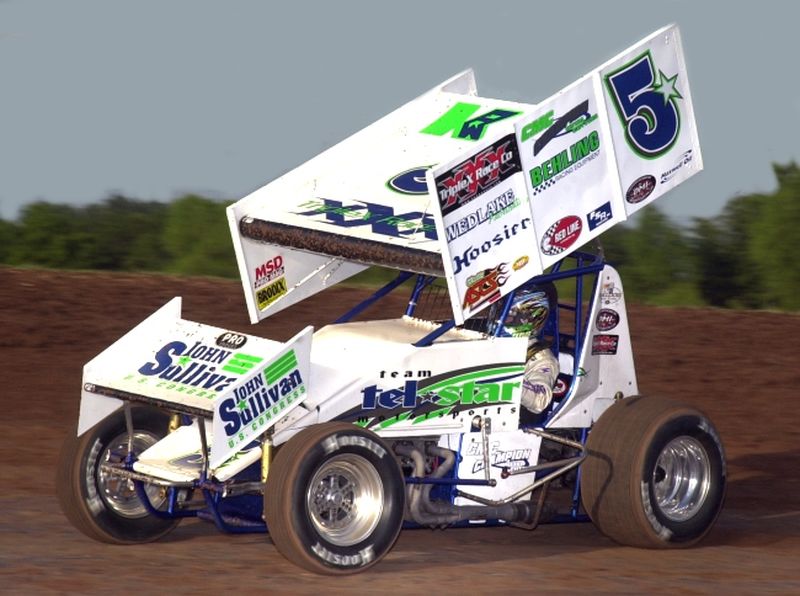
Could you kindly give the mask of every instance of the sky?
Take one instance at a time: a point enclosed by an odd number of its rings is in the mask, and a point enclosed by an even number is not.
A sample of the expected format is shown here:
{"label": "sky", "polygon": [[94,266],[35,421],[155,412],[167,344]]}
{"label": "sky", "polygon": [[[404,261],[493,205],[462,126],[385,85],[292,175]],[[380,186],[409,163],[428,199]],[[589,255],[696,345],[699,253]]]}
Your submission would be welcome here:
{"label": "sky", "polygon": [[229,200],[241,198],[465,68],[475,68],[479,95],[536,104],[660,27],[674,22],[680,26],[705,169],[657,203],[666,214],[681,223],[718,214],[728,200],[740,194],[773,192],[777,185],[770,164],[800,161],[800,80],[795,39],[800,3],[763,0],[746,4],[682,0],[541,1],[405,0],[398,2],[340,0],[334,2],[230,0],[0,0],[0,218],[17,219],[20,207],[37,200],[85,206],[117,193],[132,198],[167,201],[188,193]]}

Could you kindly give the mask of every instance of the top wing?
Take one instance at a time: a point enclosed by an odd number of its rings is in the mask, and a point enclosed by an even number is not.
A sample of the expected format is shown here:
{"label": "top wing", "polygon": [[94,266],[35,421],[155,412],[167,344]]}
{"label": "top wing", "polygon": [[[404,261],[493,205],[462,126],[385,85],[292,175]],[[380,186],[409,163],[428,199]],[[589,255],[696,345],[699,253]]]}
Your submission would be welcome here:
{"label": "top wing", "polygon": [[678,27],[668,26],[656,32],[538,105],[477,97],[473,71],[461,73],[231,206],[228,215],[250,316],[253,323],[373,264],[447,277],[454,317],[460,323],[581,246],[703,168]]}

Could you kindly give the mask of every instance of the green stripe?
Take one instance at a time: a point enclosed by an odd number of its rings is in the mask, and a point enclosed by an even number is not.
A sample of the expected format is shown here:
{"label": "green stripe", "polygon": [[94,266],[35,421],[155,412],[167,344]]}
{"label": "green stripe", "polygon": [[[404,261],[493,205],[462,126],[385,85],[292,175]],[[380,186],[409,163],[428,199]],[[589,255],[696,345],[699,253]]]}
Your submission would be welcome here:
{"label": "green stripe", "polygon": [[271,385],[283,378],[290,372],[296,370],[296,367],[290,367],[292,366],[279,370],[272,370],[268,375],[265,371],[265,378],[267,382]]}
{"label": "green stripe", "polygon": [[257,364],[263,360],[263,358],[243,353],[236,353],[225,365],[222,370],[234,373],[235,374],[243,374],[250,371]]}
{"label": "green stripe", "polygon": [[482,370],[453,377],[451,377],[420,389],[421,393],[434,392],[440,388],[446,387],[481,378],[486,378],[511,373],[522,373],[524,370],[524,365],[512,365],[514,366],[502,367],[494,369]]}
{"label": "green stripe", "polygon": [[292,350],[266,368],[264,372],[265,377],[268,383],[272,384],[289,372],[297,367],[297,359],[294,350]]}
{"label": "green stripe", "polygon": [[263,358],[243,353],[238,353],[234,355],[234,359],[250,361],[254,363],[262,362]]}
{"label": "green stripe", "polygon": [[263,358],[243,353],[236,353],[225,365],[222,370],[234,373],[235,374],[243,374],[250,371],[257,364],[261,362]]}

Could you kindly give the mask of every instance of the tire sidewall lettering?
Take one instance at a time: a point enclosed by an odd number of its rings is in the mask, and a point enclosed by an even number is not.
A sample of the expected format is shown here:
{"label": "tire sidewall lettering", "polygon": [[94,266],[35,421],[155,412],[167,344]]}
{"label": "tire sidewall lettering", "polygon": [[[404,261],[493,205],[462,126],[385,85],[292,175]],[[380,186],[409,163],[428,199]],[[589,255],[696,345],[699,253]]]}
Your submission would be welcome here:
{"label": "tire sidewall lettering", "polygon": [[[389,450],[369,436],[365,431],[354,430],[346,432],[337,431],[319,441],[306,455],[305,460],[295,478],[292,494],[296,496],[293,511],[295,528],[304,544],[308,545],[308,552],[329,567],[347,569],[366,566],[374,560],[375,554],[382,552],[397,537],[392,533],[387,534],[381,529],[394,525],[386,522],[394,515],[403,514],[402,503],[396,503],[398,495],[392,494],[393,479],[390,477],[396,464]],[[382,516],[373,533],[360,542],[347,546],[337,545],[328,541],[314,529],[306,503],[306,491],[311,489],[309,483],[318,469],[331,459],[342,454],[351,454],[360,456],[374,466],[380,477],[384,488],[384,504]]]}

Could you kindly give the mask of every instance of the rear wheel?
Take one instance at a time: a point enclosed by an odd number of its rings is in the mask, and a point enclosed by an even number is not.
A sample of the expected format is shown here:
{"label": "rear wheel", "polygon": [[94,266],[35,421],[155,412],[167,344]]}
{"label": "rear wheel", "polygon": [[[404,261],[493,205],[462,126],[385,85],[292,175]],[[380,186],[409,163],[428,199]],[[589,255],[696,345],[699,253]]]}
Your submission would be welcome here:
{"label": "rear wheel", "polygon": [[[128,455],[128,434],[124,414],[121,409],[105,419],[79,437],[74,429],[67,437],[60,454],[56,480],[57,495],[64,514],[73,525],[84,534],[98,541],[121,544],[149,542],[158,539],[176,527],[180,519],[162,519],[150,514],[136,492],[133,481],[126,480],[103,469],[102,463],[122,463]],[[169,416],[151,408],[133,407],[131,411],[134,433],[132,444],[134,453],[139,454],[165,436],[168,430]],[[145,485],[145,491],[151,504],[157,509],[166,505],[166,489],[153,485]]]}
{"label": "rear wheel", "polygon": [[278,550],[290,561],[310,571],[329,574],[347,574],[359,572],[377,563],[393,546],[402,526],[405,497],[402,473],[393,455],[376,434],[347,423],[324,423],[301,431],[280,449],[270,470],[265,490],[264,515],[271,537]]}
{"label": "rear wheel", "polygon": [[723,447],[713,426],[705,415],[693,408],[658,398],[627,398],[616,403],[603,414],[592,430],[587,443],[587,458],[581,469],[581,488],[584,507],[597,527],[605,534],[616,541],[626,545],[654,548],[669,548],[690,546],[704,537],[710,530],[720,513],[726,489],[726,473]]}

